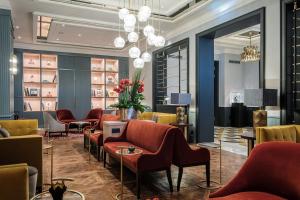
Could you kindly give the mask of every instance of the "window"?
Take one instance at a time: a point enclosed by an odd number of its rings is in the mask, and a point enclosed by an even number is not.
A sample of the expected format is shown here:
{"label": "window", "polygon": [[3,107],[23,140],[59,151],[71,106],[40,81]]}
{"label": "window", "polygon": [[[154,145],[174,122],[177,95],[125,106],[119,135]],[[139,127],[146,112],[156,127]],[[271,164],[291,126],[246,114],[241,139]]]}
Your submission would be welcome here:
{"label": "window", "polygon": [[38,15],[37,26],[37,38],[40,39],[47,39],[50,28],[51,22],[52,22],[52,18],[51,17],[39,16]]}

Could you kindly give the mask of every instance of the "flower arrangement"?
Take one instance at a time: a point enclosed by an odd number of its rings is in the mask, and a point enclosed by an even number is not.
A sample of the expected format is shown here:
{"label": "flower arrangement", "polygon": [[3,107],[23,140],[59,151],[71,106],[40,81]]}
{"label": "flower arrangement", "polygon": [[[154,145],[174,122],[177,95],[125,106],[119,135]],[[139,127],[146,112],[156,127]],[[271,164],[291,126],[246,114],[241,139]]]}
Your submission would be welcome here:
{"label": "flower arrangement", "polygon": [[121,109],[127,109],[132,108],[136,111],[144,112],[147,107],[148,106],[142,105],[142,100],[144,100],[144,95],[142,94],[144,91],[144,83],[141,79],[141,70],[140,69],[136,70],[133,77],[131,82],[129,79],[121,79],[118,86],[114,88],[114,91],[119,94],[119,103],[111,105],[111,107],[113,107]]}

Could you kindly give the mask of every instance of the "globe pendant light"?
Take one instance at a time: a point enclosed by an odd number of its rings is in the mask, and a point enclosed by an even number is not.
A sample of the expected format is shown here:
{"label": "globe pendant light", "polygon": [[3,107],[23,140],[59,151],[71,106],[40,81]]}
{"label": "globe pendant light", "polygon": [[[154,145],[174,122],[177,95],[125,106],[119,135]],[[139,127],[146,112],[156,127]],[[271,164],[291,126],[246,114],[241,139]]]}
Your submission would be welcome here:
{"label": "globe pendant light", "polygon": [[148,37],[150,34],[154,34],[155,31],[153,27],[154,26],[148,25],[144,27],[143,32],[146,37]]}
{"label": "globe pendant light", "polygon": [[145,63],[146,62],[151,62],[152,57],[151,54],[146,51],[146,52],[143,53],[142,56],[141,56]]}
{"label": "globe pendant light", "polygon": [[117,36],[119,37],[115,38],[114,43],[115,47],[118,48],[123,48],[125,45],[125,41],[121,36]]}
{"label": "globe pendant light", "polygon": [[123,8],[119,10],[119,19],[124,20],[125,16],[127,16],[129,14],[129,10],[127,8]]}
{"label": "globe pendant light", "polygon": [[147,41],[148,45],[152,46],[155,45],[156,40],[156,36],[154,34],[150,34],[147,39]]}
{"label": "globe pendant light", "polygon": [[139,37],[137,33],[135,32],[130,32],[128,35],[128,41],[132,43],[134,43],[138,41]]}
{"label": "globe pendant light", "polygon": [[143,68],[144,66],[144,60],[140,58],[136,58],[133,63],[135,68]]}
{"label": "globe pendant light", "polygon": [[147,6],[142,6],[139,10],[138,16],[138,20],[141,22],[146,22],[149,18],[151,15],[151,9]]}
{"label": "globe pendant light", "polygon": [[141,54],[140,49],[135,46],[133,48],[132,46],[129,50],[129,56],[132,58],[138,58],[140,55]]}
{"label": "globe pendant light", "polygon": [[165,44],[165,38],[159,35],[156,37],[155,44],[154,42],[155,47],[163,47]]}
{"label": "globe pendant light", "polygon": [[133,14],[129,14],[125,16],[124,19],[124,23],[128,26],[134,26],[136,22],[136,18]]}
{"label": "globe pendant light", "polygon": [[133,26],[125,24],[124,25],[124,29],[125,31],[131,33],[129,32],[133,32],[135,28],[133,24]]}

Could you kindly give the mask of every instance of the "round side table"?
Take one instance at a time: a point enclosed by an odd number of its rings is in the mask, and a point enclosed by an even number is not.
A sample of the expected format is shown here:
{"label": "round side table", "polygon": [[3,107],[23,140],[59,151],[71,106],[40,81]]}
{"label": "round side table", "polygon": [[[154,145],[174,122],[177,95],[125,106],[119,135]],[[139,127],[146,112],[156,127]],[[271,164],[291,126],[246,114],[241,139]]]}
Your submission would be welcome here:
{"label": "round side table", "polygon": [[49,144],[43,144],[43,145],[42,149],[45,150],[47,150],[48,151],[47,154],[49,155],[49,149],[51,152],[50,151],[51,156],[50,169],[50,183],[45,183],[45,185],[51,185],[53,178],[53,146],[50,142]]}
{"label": "round side table", "polygon": [[[85,198],[83,194],[77,191],[73,190],[67,190],[64,194],[63,199],[66,200],[85,200]],[[43,192],[37,195],[30,199],[33,200],[53,200],[53,199],[49,191],[44,191],[46,192]]]}
{"label": "round side table", "polygon": [[133,152],[129,152],[128,147],[129,146],[118,146],[119,150],[116,151],[116,153],[120,155],[120,171],[121,187],[121,192],[116,195],[115,198],[117,200],[123,200],[123,194],[124,196],[123,187],[123,157],[124,155],[129,156],[140,154],[142,154],[143,151],[139,149],[136,148]]}

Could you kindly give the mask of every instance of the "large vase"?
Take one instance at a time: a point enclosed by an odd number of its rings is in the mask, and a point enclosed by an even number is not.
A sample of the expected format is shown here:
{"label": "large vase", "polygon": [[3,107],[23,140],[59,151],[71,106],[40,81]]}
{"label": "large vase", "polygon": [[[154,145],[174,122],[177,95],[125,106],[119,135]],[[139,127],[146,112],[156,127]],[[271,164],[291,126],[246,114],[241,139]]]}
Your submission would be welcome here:
{"label": "large vase", "polygon": [[121,121],[127,121],[128,119],[128,109],[124,108],[120,108],[119,110],[120,118]]}

